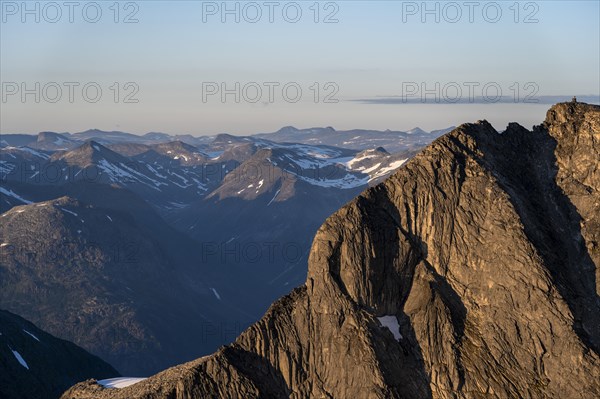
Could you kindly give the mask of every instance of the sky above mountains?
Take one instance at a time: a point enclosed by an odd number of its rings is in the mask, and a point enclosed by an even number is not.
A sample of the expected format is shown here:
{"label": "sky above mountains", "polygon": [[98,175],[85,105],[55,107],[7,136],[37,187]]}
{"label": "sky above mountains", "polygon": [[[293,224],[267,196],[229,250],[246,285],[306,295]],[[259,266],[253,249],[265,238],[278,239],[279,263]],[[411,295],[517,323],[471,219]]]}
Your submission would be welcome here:
{"label": "sky above mountains", "polygon": [[237,134],[274,131],[284,125],[407,130],[417,125],[429,130],[485,118],[501,130],[512,119],[528,127],[543,120],[549,96],[591,95],[583,99],[597,103],[600,95],[600,10],[598,1],[467,2],[340,1],[336,2],[206,2],[199,1],[75,2],[70,8],[61,3],[3,1],[0,30],[2,95],[0,133],[32,133],[45,130],[79,131],[91,128],[137,132],[160,131],[198,135],[226,132]]}

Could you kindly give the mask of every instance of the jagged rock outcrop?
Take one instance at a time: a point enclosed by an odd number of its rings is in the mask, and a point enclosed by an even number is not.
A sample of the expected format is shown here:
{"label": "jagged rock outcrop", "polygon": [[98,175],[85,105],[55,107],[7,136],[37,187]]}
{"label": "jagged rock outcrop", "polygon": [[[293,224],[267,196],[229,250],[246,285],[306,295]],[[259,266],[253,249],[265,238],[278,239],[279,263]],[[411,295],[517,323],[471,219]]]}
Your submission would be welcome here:
{"label": "jagged rock outcrop", "polygon": [[62,398],[341,398],[600,398],[600,302],[599,297],[600,237],[600,106],[565,102],[549,109],[545,123],[530,131],[513,123],[500,135],[485,121],[463,125],[436,141],[383,183],[371,188],[331,216],[318,231],[311,250],[307,283],[272,305],[266,315],[229,346],[208,357],[170,369],[133,386],[119,390],[105,390],[91,380],[71,388]]}

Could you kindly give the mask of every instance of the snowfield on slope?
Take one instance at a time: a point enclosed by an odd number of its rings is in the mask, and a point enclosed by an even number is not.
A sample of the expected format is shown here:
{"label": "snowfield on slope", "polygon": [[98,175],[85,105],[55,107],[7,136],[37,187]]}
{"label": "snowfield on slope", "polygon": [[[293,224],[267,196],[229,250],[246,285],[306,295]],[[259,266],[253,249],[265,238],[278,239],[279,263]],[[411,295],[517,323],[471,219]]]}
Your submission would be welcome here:
{"label": "snowfield on slope", "polygon": [[118,378],[106,379],[97,381],[98,384],[106,388],[113,388],[118,389],[127,387],[133,385],[142,381],[146,379],[145,378],[122,377]]}

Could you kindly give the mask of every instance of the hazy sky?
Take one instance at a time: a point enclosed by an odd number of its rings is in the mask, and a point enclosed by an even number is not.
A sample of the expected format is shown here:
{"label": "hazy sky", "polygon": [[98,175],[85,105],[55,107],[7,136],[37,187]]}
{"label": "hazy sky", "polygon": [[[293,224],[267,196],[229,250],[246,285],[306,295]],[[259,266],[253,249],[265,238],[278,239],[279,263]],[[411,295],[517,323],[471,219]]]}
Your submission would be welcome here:
{"label": "hazy sky", "polygon": [[[117,8],[114,1],[76,2],[70,7],[62,2],[27,2],[25,11],[21,2],[2,1],[0,72],[2,84],[0,132],[79,131],[94,128],[142,133],[154,131],[200,135],[226,132],[237,134],[272,131],[289,124],[297,127],[332,126],[338,129],[361,128],[405,130],[418,126],[429,130],[486,118],[500,130],[513,119],[528,127],[543,120],[548,104],[529,104],[548,95],[600,95],[600,1],[485,2],[427,2],[424,10],[423,2],[381,1],[291,2],[227,2],[225,6],[232,13],[224,13],[223,2],[181,1],[153,1],[119,2]],[[494,99],[501,92],[507,105]],[[485,104],[453,104],[471,100]],[[436,95],[442,104],[434,104]],[[222,99],[222,89],[229,90]]]}

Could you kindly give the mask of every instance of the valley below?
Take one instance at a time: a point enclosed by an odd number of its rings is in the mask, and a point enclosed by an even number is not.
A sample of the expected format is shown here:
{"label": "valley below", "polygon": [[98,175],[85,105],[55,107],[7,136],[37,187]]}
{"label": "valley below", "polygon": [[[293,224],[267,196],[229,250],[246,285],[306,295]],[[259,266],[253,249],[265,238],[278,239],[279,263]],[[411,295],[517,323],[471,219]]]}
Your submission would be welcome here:
{"label": "valley below", "polygon": [[[2,171],[0,307],[23,317],[21,330],[43,329],[34,341],[21,333],[10,335],[11,373],[26,374],[39,359],[26,347],[54,336],[71,341],[107,362],[104,374],[96,369],[84,370],[79,384],[64,382],[63,399],[106,398],[378,398],[588,398],[600,395],[600,173],[600,106],[574,102],[553,105],[543,123],[529,130],[513,122],[499,132],[484,120],[437,132],[375,132],[285,128],[276,133],[244,137],[224,135],[201,139],[160,135],[130,137],[126,133],[91,131],[66,135],[45,133],[32,140],[4,134],[0,157]],[[49,181],[50,171],[62,177]]]}

